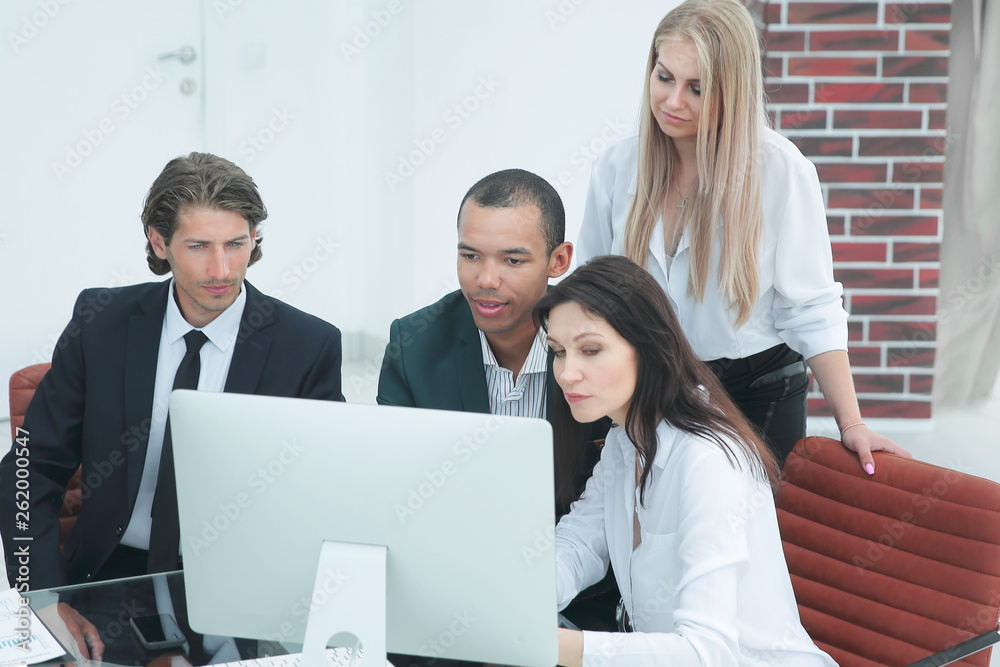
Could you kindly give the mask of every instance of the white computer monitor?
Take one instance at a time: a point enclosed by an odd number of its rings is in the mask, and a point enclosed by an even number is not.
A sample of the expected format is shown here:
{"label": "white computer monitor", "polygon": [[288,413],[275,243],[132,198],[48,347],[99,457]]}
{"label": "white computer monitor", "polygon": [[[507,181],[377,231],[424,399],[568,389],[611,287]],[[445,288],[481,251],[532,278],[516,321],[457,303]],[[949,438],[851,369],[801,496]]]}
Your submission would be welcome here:
{"label": "white computer monitor", "polygon": [[325,591],[314,590],[320,547],[326,541],[385,546],[386,646],[393,653],[541,667],[555,664],[557,656],[552,441],[551,426],[544,420],[222,393],[178,391],[171,396],[170,411],[188,611],[192,628],[205,633],[301,643],[313,600],[337,597],[339,573],[331,571]]}

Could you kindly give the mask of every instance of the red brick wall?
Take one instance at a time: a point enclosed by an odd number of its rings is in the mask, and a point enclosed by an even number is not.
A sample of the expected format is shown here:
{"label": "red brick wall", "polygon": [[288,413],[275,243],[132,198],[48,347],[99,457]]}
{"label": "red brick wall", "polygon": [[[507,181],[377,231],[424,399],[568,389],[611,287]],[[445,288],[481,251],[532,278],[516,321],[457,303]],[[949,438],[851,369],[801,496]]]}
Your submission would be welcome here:
{"label": "red brick wall", "polygon": [[[776,128],[791,139],[817,166],[826,203],[837,279],[843,283],[849,317],[850,355],[863,417],[929,419],[935,348],[935,323],[942,216],[941,205],[943,177],[951,4],[946,2],[804,2],[793,0],[751,0],[750,5],[759,16],[765,47],[766,88]],[[824,400],[814,385],[809,401],[811,415],[830,415]]]}

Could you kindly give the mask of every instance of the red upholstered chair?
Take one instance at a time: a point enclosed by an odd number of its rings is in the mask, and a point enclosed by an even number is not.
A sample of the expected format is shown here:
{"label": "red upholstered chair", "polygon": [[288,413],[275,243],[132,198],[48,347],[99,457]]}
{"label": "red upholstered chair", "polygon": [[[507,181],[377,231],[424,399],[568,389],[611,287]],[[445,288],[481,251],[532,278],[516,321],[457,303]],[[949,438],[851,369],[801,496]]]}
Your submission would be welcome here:
{"label": "red upholstered chair", "polygon": [[[10,423],[12,440],[16,437],[17,428],[22,426],[27,408],[41,380],[52,364],[45,363],[26,367],[16,372],[11,376],[9,385]],[[66,494],[60,514],[60,547],[76,521],[82,501],[81,472],[79,467],[68,484]]]}
{"label": "red upholstered chair", "polygon": [[817,644],[843,667],[889,667],[945,665],[964,657],[959,664],[988,666],[991,648],[966,658],[958,644],[989,646],[1000,640],[997,629],[1000,612],[1000,484],[914,460],[876,452],[876,473],[869,478],[861,469],[855,456],[834,439],[810,437],[799,441],[784,467],[777,505],[783,544],[803,625]]}
{"label": "red upholstered chair", "polygon": [[10,426],[12,439],[15,437],[17,428],[22,426],[26,410],[42,378],[49,369],[51,364],[46,363],[26,367],[14,373],[11,377],[9,383]]}

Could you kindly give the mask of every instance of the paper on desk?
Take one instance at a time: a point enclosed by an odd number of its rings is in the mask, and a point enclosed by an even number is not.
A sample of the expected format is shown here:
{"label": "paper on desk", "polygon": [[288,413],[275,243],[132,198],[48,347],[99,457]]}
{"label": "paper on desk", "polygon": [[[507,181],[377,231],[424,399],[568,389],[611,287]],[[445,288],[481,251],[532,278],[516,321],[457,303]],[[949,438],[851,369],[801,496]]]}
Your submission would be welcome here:
{"label": "paper on desk", "polygon": [[15,588],[0,593],[0,667],[31,664],[62,657],[65,651],[31,609]]}

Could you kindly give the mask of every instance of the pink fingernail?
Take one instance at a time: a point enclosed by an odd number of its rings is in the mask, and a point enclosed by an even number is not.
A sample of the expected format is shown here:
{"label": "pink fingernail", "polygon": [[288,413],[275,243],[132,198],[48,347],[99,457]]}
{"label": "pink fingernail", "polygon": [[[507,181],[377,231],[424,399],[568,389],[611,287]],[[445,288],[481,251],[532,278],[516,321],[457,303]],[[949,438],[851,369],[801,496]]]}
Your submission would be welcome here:
{"label": "pink fingernail", "polygon": [[870,475],[874,474],[875,468],[874,470],[874,465],[871,463],[867,463],[866,462],[865,467],[866,472]]}

